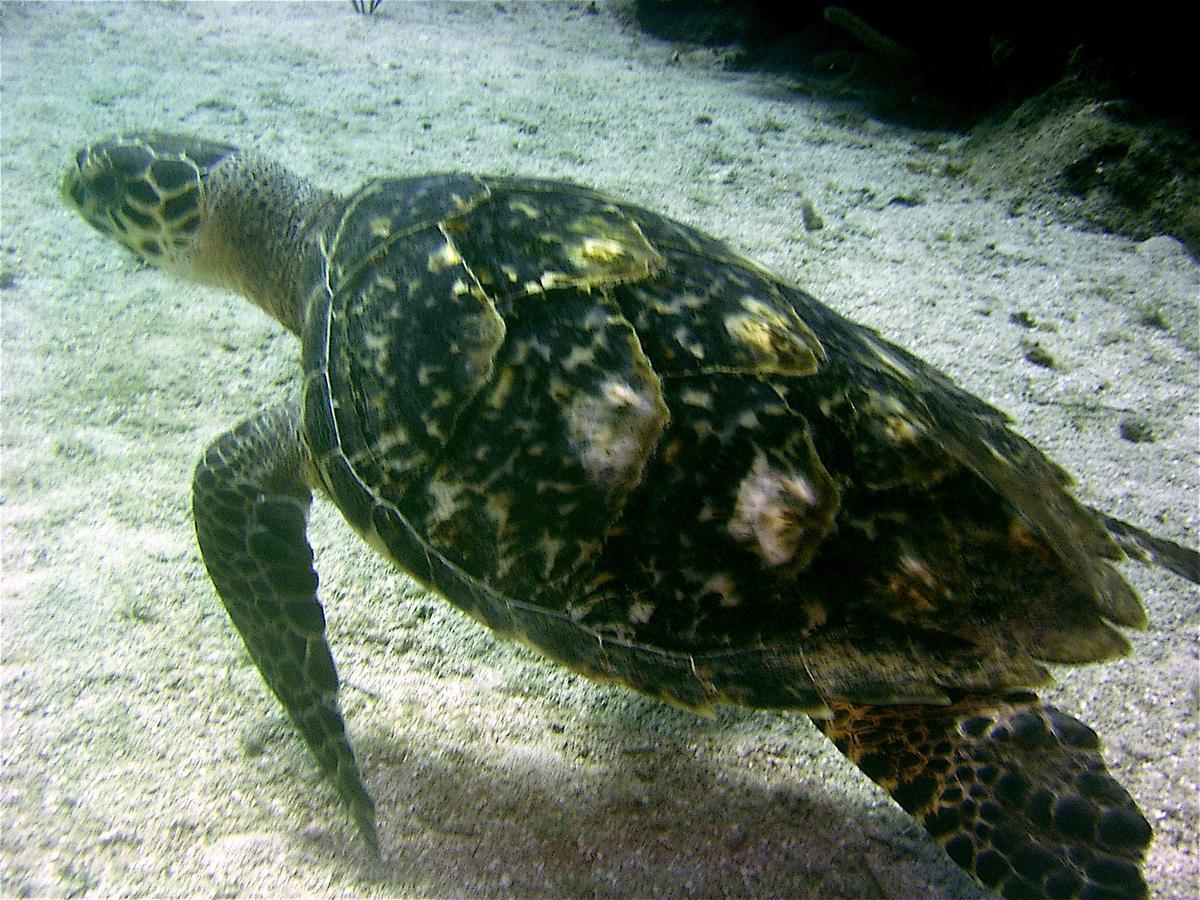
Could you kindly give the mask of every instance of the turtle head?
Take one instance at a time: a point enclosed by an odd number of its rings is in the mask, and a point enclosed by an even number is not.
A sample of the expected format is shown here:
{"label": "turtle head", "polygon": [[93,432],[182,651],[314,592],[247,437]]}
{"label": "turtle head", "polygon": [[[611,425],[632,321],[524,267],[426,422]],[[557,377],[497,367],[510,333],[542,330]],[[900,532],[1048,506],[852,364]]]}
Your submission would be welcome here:
{"label": "turtle head", "polygon": [[246,296],[294,332],[300,333],[321,232],[334,198],[266,158],[225,144],[173,134],[148,133],[111,138],[85,147],[75,157],[62,182],[61,195],[89,224],[129,249],[147,263],[202,283],[227,288]]}
{"label": "turtle head", "polygon": [[211,171],[238,152],[233,146],[186,137],[153,133],[116,137],[89,145],[78,151],[62,182],[62,196],[88,223],[129,249],[148,264],[189,275],[191,271],[196,240],[205,219],[205,183]]}

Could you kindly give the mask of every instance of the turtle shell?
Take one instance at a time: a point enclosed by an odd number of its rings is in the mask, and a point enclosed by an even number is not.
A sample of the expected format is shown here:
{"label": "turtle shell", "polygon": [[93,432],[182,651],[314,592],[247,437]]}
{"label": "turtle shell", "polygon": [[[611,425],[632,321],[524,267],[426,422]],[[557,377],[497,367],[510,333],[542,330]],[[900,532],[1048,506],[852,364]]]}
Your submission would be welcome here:
{"label": "turtle shell", "polygon": [[322,237],[321,272],[309,303],[304,340],[304,436],[320,481],[351,523],[385,556],[495,630],[521,639],[576,670],[698,709],[718,702],[819,711],[828,700],[941,702],[958,689],[991,693],[1046,682],[1042,661],[1083,662],[1121,655],[1128,647],[1109,623],[1140,627],[1142,607],[1106,560],[1120,554],[1094,520],[1066,491],[1066,474],[1007,427],[1005,417],[927,365],[692,228],[567,182],[448,174],[370,182],[345,201]]}

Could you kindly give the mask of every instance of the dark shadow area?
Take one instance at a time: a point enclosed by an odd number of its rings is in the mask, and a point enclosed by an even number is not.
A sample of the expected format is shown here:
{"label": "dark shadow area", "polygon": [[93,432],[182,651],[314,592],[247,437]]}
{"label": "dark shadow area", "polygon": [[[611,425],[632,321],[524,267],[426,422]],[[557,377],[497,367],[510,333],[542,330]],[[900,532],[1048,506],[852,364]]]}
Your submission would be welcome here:
{"label": "dark shadow area", "polygon": [[662,39],[730,48],[726,63],[733,69],[800,76],[857,99],[876,116],[918,127],[967,128],[1050,87],[1069,72],[1086,73],[1097,89],[1134,102],[1154,115],[1200,123],[1200,110],[1190,99],[1190,34],[1165,3],[1105,11],[1089,4],[1011,4],[779,3],[768,0],[637,0],[631,12],[639,28]]}
{"label": "dark shadow area", "polygon": [[[806,758],[788,758],[790,742],[774,727],[766,750],[758,746],[751,752],[780,754],[780,766],[795,767],[795,786],[769,788],[733,766],[714,766],[701,748],[721,738],[726,729],[752,736],[756,714],[728,710],[709,722],[684,713],[667,714],[671,728],[662,727],[663,712],[634,697],[565,728],[559,761],[517,757],[500,752],[486,758],[463,746],[435,756],[417,756],[387,740],[364,741],[380,811],[385,861],[364,877],[379,885],[410,885],[431,896],[482,895],[567,897],[588,896],[787,896],[792,897],[989,896],[942,855],[942,850],[897,808],[885,802],[865,816],[847,809],[843,798],[820,782],[825,766],[808,767]],[[899,870],[885,861],[899,855],[907,861]]]}
{"label": "dark shadow area", "polygon": [[715,49],[726,69],[784,78],[794,92],[910,128],[961,132],[971,136],[964,150],[964,169],[987,190],[1034,193],[1027,202],[1089,227],[1143,240],[1165,232],[1200,254],[1200,106],[1194,102],[1194,34],[1165,3],[1106,9],[1078,4],[996,4],[970,5],[849,3],[841,6],[809,2],[782,4],[761,0],[635,0],[627,9],[630,23],[661,40]]}

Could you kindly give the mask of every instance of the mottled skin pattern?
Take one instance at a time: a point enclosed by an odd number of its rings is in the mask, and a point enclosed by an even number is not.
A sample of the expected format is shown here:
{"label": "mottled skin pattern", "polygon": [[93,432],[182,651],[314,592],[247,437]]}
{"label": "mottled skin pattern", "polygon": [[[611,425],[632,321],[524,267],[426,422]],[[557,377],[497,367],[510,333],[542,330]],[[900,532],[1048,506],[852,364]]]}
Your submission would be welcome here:
{"label": "mottled skin pattern", "polygon": [[305,526],[312,488],[328,494],[356,530],[397,565],[496,631],[522,640],[577,671],[701,711],[719,703],[808,711],[847,756],[892,793],[981,882],[1013,896],[1141,895],[1140,863],[1152,833],[1134,802],[1106,771],[1094,732],[1024,692],[1049,680],[1043,664],[1108,660],[1129,650],[1115,626],[1144,627],[1143,607],[1109,563],[1129,552],[1196,577],[1196,555],[1080,506],[1065,489],[1068,476],[1007,427],[1005,417],[921,362],[693,229],[570,183],[454,174],[374,180],[344,199],[322,192],[268,161],[225,145],[161,134],[103,141],[80,152],[63,185],[64,195],[93,224],[153,264],[243,292],[303,339],[303,393],[217,439],[197,469],[193,498],[200,546],[213,581],[255,662],[347,803],[370,845],[378,847],[373,808],[346,737]]}

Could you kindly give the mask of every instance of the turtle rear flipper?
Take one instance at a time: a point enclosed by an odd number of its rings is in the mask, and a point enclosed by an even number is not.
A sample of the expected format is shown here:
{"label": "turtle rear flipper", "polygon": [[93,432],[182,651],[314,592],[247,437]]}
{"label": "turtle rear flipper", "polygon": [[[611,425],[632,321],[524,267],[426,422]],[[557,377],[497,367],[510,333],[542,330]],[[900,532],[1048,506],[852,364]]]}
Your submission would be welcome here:
{"label": "turtle rear flipper", "polygon": [[304,456],[295,404],[286,404],[245,421],[210,445],[196,471],[193,484],[194,517],[201,551],[212,580],[253,661],[351,811],[366,842],[378,853],[374,804],[364,788],[338,703],[338,678],[325,634],[325,618],[316,594],[318,581],[305,531],[312,494],[303,477]]}
{"label": "turtle rear flipper", "polygon": [[1148,891],[1139,867],[1152,838],[1152,829],[1131,797],[1106,770],[1097,736],[1089,727],[1027,693],[1004,698],[967,697],[947,706],[863,706],[832,702],[833,718],[816,723],[853,762],[884,788],[943,845],[950,856],[984,885],[1007,897],[1144,897]]}
{"label": "turtle rear flipper", "polygon": [[1156,564],[1194,583],[1200,583],[1200,552],[1148,532],[1132,524],[1108,515],[1097,509],[1090,509],[1123,551],[1133,558],[1143,562]]}

